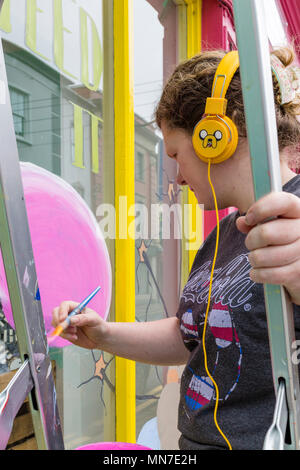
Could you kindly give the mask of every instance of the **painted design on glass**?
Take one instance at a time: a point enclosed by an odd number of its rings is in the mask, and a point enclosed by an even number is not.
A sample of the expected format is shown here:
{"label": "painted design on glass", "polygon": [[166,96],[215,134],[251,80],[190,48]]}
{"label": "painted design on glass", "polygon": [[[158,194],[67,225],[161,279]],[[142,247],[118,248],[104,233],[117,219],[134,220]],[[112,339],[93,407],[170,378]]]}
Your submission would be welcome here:
{"label": "painted design on glass", "polygon": [[100,398],[104,408],[106,408],[105,401],[104,403],[103,396],[103,391],[104,381],[114,393],[115,389],[115,388],[107,376],[106,371],[113,360],[115,358],[113,357],[106,363],[104,359],[104,356],[102,350],[99,359],[96,359],[94,351],[91,351],[92,358],[94,363],[94,371],[93,376],[88,379],[80,384],[77,388],[79,388],[95,379],[99,381],[100,381],[101,386],[100,393]]}
{"label": "painted design on glass", "polygon": [[[52,330],[51,322],[53,308],[66,299],[79,300],[85,298],[88,293],[99,285],[101,286],[101,294],[96,296],[91,302],[89,306],[106,319],[109,311],[111,296],[111,269],[108,251],[95,217],[85,202],[72,186],[59,177],[35,165],[28,163],[21,163],[21,169],[24,192],[37,275],[38,285],[33,285],[26,267],[23,277],[23,284],[32,294],[34,301],[40,301],[42,305],[46,332]],[[14,328],[14,322],[7,287],[2,257],[0,261],[1,300],[5,316],[9,324]],[[62,338],[57,338],[50,346],[55,347],[62,347],[71,344]]]}

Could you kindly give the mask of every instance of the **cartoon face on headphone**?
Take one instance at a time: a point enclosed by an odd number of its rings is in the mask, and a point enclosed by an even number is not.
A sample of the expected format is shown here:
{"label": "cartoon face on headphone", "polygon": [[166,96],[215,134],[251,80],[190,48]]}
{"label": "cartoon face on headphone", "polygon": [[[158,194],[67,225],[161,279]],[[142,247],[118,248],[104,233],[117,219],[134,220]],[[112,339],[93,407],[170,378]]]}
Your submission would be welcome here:
{"label": "cartoon face on headphone", "polygon": [[193,145],[196,153],[204,162],[219,163],[228,158],[228,153],[232,154],[236,148],[237,140],[237,132],[235,127],[227,116],[218,117],[216,116],[207,116],[196,125],[193,135]]}
{"label": "cartoon face on headphone", "polygon": [[207,130],[206,129],[202,129],[199,134],[200,140],[202,140],[203,141],[202,146],[203,144],[203,148],[211,148],[216,149],[219,141],[222,139],[223,135],[221,131],[220,130],[216,130],[213,134],[209,134]]}

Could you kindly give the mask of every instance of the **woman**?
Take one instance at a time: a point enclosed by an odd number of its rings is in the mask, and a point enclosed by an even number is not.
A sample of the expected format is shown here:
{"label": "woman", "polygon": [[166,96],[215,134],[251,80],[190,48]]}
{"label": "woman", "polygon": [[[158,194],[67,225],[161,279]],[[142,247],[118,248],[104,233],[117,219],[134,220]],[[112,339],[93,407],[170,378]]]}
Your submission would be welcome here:
{"label": "woman", "polygon": [[[232,157],[210,168],[219,208],[236,207],[237,211],[220,222],[219,252],[215,266],[209,304],[209,284],[216,242],[216,229],[211,233],[197,254],[187,283],[183,291],[177,316],[150,323],[106,323],[91,309],[85,309],[82,314],[72,318],[70,327],[64,333],[64,338],[83,348],[97,349],[140,362],[159,365],[187,364],[181,382],[181,397],[179,411],[180,449],[262,449],[264,437],[272,421],[275,401],[264,300],[263,283],[284,285],[294,305],[296,330],[300,328],[299,310],[300,300],[300,183],[300,178],[290,169],[297,164],[294,157],[296,145],[300,142],[300,126],[296,118],[300,113],[300,103],[295,84],[297,77],[292,65],[294,57],[292,51],[287,48],[273,52],[273,75],[283,191],[277,194],[270,194],[255,203],[252,184],[250,159],[239,70],[234,74],[227,92],[227,115],[236,125],[238,132],[238,145]],[[156,111],[156,121],[163,134],[166,152],[178,165],[178,184],[189,186],[206,210],[215,209],[214,199],[208,179],[208,164],[199,158],[193,144],[193,133],[196,125],[204,115],[206,100],[210,95],[216,71],[225,53],[217,51],[206,51],[184,62],[177,67],[165,87]],[[68,301],[53,310],[53,326],[57,326],[78,303]],[[202,338],[205,321],[207,326],[203,342]],[[213,417],[218,404],[217,420]]]}

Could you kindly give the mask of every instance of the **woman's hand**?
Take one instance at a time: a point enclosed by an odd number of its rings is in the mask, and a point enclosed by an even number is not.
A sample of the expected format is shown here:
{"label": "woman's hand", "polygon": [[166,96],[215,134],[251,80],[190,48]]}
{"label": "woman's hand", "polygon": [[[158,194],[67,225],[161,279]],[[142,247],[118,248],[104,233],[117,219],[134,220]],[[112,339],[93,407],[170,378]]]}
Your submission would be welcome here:
{"label": "woman's hand", "polygon": [[283,192],[271,193],[255,202],[249,209],[246,215],[237,219],[237,227],[242,233],[247,234],[245,243],[249,252],[249,261],[252,267],[250,274],[250,278],[257,283],[283,285],[289,293],[293,303],[300,305],[300,199],[291,193]]}
{"label": "woman's hand", "polygon": [[[161,365],[175,365],[186,364],[190,354],[182,340],[179,324],[179,320],[175,317],[166,318],[150,322],[105,322],[96,312],[86,307],[81,313],[71,318],[71,325],[63,332],[62,337],[78,346],[89,349],[99,349],[110,354],[146,364]],[[52,323],[54,327],[58,326],[79,303],[68,301],[63,303],[53,310],[53,318]]]}
{"label": "woman's hand", "polygon": [[[60,335],[65,339],[80,347],[88,349],[101,349],[101,344],[108,330],[108,325],[95,311],[86,307],[82,311],[82,312],[70,318],[70,326]],[[71,301],[63,301],[61,305],[55,308],[52,313],[52,323],[53,327],[56,327],[65,320],[71,311],[78,306],[79,303]]]}

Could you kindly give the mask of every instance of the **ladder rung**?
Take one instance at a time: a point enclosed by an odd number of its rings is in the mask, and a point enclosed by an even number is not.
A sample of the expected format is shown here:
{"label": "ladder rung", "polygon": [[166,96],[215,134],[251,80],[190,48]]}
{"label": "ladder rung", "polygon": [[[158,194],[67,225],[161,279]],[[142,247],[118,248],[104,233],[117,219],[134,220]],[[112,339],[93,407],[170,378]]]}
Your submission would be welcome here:
{"label": "ladder rung", "polygon": [[12,429],[15,418],[25,399],[32,389],[34,385],[31,374],[29,361],[26,360],[10,382],[0,395],[0,449],[3,450],[6,448]]}
{"label": "ladder rung", "polygon": [[287,428],[288,418],[288,410],[286,398],[286,394],[285,385],[284,381],[281,381],[278,388],[277,395],[276,403],[273,420],[272,424],[267,433],[265,438],[263,450],[284,450],[285,446],[285,440]]}

